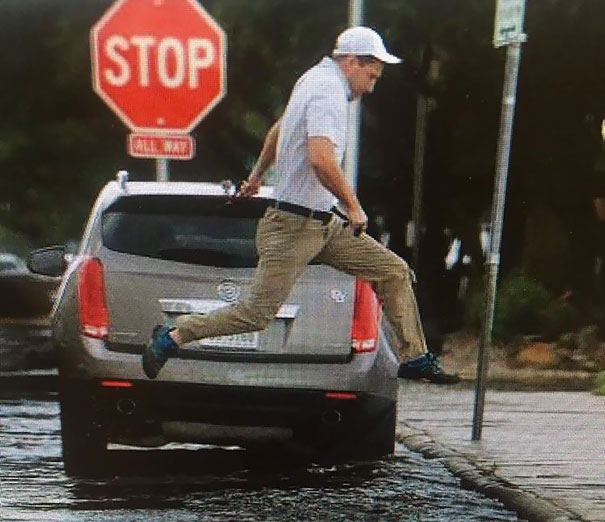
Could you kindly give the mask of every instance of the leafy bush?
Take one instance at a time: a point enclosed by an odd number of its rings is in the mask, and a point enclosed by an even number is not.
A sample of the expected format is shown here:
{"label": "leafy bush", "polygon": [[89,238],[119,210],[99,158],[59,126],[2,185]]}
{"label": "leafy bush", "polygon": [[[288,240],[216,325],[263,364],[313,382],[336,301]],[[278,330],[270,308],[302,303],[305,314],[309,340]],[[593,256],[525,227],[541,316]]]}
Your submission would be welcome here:
{"label": "leafy bush", "polygon": [[594,381],[593,394],[603,396],[605,396],[605,371],[601,371],[597,376]]}
{"label": "leafy bush", "polygon": [[551,300],[542,312],[542,333],[546,338],[551,340],[559,338],[563,333],[575,330],[579,325],[577,310],[566,301],[557,299]]}
{"label": "leafy bush", "polygon": [[[534,279],[522,273],[513,273],[507,277],[500,283],[496,296],[495,314],[492,335],[494,340],[506,342],[517,336],[532,335],[538,335],[550,337],[556,336],[565,331],[574,323],[576,316],[575,311],[567,302],[553,299],[542,285]],[[466,309],[466,325],[473,328],[482,328],[485,312],[485,290],[483,285],[476,285],[469,298]]]}

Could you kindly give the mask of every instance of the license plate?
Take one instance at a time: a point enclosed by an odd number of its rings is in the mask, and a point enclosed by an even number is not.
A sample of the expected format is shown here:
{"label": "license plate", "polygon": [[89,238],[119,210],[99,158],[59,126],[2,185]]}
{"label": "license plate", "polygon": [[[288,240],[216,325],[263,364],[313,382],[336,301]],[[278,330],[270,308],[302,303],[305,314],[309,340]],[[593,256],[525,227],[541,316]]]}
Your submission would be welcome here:
{"label": "license plate", "polygon": [[225,348],[248,349],[254,349],[258,348],[259,342],[259,332],[252,332],[248,333],[244,333],[201,339],[198,343],[203,346],[207,346]]}
{"label": "license plate", "polygon": [[[253,350],[259,348],[260,332],[251,332],[215,337],[211,337],[190,343],[194,346],[199,348],[210,347],[215,347],[227,349],[244,349]],[[180,314],[165,314],[167,319],[165,323],[169,326],[176,326],[176,318]]]}

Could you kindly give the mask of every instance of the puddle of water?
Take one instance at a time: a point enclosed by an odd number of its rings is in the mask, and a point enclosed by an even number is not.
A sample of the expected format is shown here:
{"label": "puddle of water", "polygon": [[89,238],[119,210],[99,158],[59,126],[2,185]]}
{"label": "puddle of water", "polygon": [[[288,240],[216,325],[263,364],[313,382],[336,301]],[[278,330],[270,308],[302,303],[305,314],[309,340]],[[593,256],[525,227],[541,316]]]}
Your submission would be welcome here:
{"label": "puddle of water", "polygon": [[3,520],[85,521],[188,521],[285,521],[290,520],[323,521],[516,521],[515,515],[503,509],[499,503],[473,492],[461,489],[457,480],[438,461],[429,461],[398,446],[396,456],[381,460],[324,466],[279,461],[270,455],[249,458],[245,452],[216,449],[195,451],[188,449],[143,452],[116,450],[112,453],[129,473],[106,480],[75,480],[64,475],[61,457],[59,406],[51,397],[26,398],[4,398],[0,400],[2,464],[0,474]]}

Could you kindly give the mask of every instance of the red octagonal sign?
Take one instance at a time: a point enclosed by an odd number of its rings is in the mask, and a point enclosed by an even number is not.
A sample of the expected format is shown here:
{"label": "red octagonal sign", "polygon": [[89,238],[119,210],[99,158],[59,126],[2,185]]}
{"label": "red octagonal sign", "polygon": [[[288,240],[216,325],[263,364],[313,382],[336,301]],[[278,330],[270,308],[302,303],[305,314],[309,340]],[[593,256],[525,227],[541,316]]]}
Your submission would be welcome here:
{"label": "red octagonal sign", "polygon": [[118,0],[91,30],[91,45],[94,89],[132,131],[138,132],[187,133],[219,102],[226,92],[226,38],[222,29],[196,0]]}

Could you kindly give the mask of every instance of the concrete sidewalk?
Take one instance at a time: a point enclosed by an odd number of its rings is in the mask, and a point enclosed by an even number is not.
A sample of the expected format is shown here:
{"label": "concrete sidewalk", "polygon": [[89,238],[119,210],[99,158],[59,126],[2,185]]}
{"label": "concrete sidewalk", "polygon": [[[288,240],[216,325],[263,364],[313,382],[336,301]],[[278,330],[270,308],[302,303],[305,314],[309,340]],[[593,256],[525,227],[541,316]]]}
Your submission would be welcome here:
{"label": "concrete sidewalk", "polygon": [[587,392],[519,392],[487,391],[482,440],[473,442],[471,438],[474,400],[474,389],[442,386],[404,381],[400,383],[398,439],[412,449],[445,460],[447,466],[464,479],[465,469],[473,467],[474,482],[488,482],[485,492],[499,498],[498,488],[519,492],[524,504],[543,504],[547,509],[530,509],[523,515],[531,520],[580,520],[601,522],[605,520],[605,398],[594,396]]}

